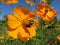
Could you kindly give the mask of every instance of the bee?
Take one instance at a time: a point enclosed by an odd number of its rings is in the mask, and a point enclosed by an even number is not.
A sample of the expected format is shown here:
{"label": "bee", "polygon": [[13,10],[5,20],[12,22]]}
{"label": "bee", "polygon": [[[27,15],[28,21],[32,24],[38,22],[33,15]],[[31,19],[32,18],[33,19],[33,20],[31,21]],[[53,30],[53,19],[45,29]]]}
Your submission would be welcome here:
{"label": "bee", "polygon": [[26,27],[31,27],[34,23],[34,21],[32,19],[27,25],[26,23]]}

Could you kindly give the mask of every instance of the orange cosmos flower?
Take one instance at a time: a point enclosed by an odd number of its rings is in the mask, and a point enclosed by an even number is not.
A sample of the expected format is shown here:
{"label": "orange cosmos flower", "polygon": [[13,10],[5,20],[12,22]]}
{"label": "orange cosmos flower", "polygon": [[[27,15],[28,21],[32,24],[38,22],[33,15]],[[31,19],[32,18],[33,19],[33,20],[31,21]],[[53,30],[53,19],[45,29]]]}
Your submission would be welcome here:
{"label": "orange cosmos flower", "polygon": [[26,3],[32,6],[36,5],[34,4],[36,3],[29,0],[26,0]]}
{"label": "orange cosmos flower", "polygon": [[5,4],[9,5],[18,3],[18,0],[5,0]]}
{"label": "orange cosmos flower", "polygon": [[23,41],[27,41],[28,40],[32,37],[36,36],[36,29],[38,25],[38,24],[33,13],[34,12],[29,11],[27,8],[23,8],[17,7],[15,8],[14,9],[14,15],[9,14],[8,17],[8,36],[14,38],[18,38]]}
{"label": "orange cosmos flower", "polygon": [[53,20],[57,13],[58,12],[53,9],[47,4],[40,3],[42,4],[39,4],[36,11],[36,15],[40,18],[41,18],[45,21],[47,22],[48,20],[48,22],[52,20]]}

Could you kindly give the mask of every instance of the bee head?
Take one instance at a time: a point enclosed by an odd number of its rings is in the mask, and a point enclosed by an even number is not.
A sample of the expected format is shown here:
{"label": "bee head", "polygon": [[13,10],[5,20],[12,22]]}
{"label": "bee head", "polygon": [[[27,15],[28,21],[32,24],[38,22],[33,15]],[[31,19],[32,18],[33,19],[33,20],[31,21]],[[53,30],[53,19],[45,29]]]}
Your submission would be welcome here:
{"label": "bee head", "polygon": [[33,20],[29,21],[26,25],[26,27],[31,27],[34,23],[34,21]]}

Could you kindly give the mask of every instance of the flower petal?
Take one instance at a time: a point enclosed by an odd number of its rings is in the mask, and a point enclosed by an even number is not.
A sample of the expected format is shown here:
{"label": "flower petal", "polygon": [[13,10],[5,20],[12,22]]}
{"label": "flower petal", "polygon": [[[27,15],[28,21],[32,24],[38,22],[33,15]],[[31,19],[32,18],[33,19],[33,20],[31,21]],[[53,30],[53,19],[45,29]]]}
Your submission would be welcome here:
{"label": "flower petal", "polygon": [[41,0],[42,2],[46,2],[48,0]]}
{"label": "flower petal", "polygon": [[23,8],[18,7],[14,8],[14,14],[18,19],[22,21],[27,18],[30,17],[35,17],[33,14],[33,12],[26,8]]}
{"label": "flower petal", "polygon": [[5,4],[9,5],[13,4],[18,3],[18,0],[6,0],[5,3]]}
{"label": "flower petal", "polygon": [[36,30],[33,28],[28,28],[29,34],[30,32],[30,37],[32,37],[36,36]]}
{"label": "flower petal", "polygon": [[11,29],[9,29],[8,32],[8,37],[17,38],[18,38],[17,35],[19,30],[18,29],[14,30],[12,29],[14,31],[10,31]]}
{"label": "flower petal", "polygon": [[23,41],[28,41],[29,39],[29,37],[23,37],[19,32],[18,34],[18,38]]}
{"label": "flower petal", "polygon": [[19,30],[18,35],[17,35],[20,40],[25,41],[29,40],[30,36],[29,37],[29,33],[27,33],[25,28],[22,27],[24,26],[20,26],[18,30]]}
{"label": "flower petal", "polygon": [[25,32],[25,29],[21,26],[18,27],[18,28],[12,31],[8,30],[8,36],[14,38],[20,38],[22,41],[21,37],[24,38],[29,38],[29,34]]}
{"label": "flower petal", "polygon": [[46,16],[44,18],[43,16],[43,20],[46,22],[49,22],[51,20]]}
{"label": "flower petal", "polygon": [[34,4],[36,3],[29,0],[26,0],[26,3],[31,5],[32,6],[36,5]]}
{"label": "flower petal", "polygon": [[14,9],[14,14],[18,19],[22,21],[25,17],[26,19],[26,16],[29,16],[24,14],[26,11],[23,10],[27,10],[27,8],[23,8],[17,7],[15,8]]}
{"label": "flower petal", "polygon": [[8,16],[8,24],[9,28],[10,28],[14,29],[18,27],[21,23],[16,17],[11,15],[10,13]]}
{"label": "flower petal", "polygon": [[14,15],[20,20],[22,20],[21,17],[22,14],[23,17],[23,13],[21,14],[19,13],[21,13],[20,8],[21,7],[15,7],[13,13],[14,11]]}
{"label": "flower petal", "polygon": [[56,38],[59,40],[60,40],[60,33],[59,36],[58,34]]}
{"label": "flower petal", "polygon": [[[46,17],[47,16],[51,18],[55,17],[57,13],[56,11],[49,11],[46,13]],[[56,13],[55,14],[55,12],[56,12]]]}

